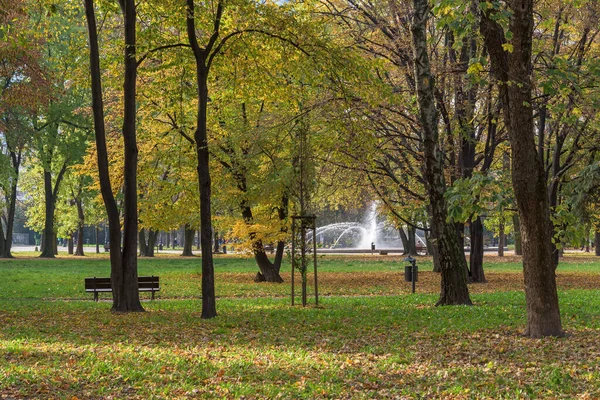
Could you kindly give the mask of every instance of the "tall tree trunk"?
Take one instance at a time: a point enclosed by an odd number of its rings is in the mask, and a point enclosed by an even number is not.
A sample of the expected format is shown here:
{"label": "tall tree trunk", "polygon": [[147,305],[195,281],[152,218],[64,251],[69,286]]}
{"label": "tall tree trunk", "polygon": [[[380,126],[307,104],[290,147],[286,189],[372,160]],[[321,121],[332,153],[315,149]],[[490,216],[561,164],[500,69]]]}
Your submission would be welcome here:
{"label": "tall tree trunk", "polygon": [[21,151],[10,151],[12,166],[13,167],[14,179],[10,185],[10,194],[8,198],[6,221],[6,230],[5,234],[1,236],[4,240],[1,244],[0,254],[0,258],[13,258],[11,251],[12,244],[12,240],[17,198],[17,186],[19,175],[19,170],[21,162]]}
{"label": "tall tree trunk", "polygon": [[[283,281],[279,273],[279,269],[271,262],[266,254],[262,240],[256,238],[256,232],[250,232],[249,236],[252,241],[252,248],[257,265],[260,271],[256,274],[255,281],[258,282],[265,282],[282,283]],[[253,221],[253,217],[252,210],[245,199],[241,203],[242,216],[249,227]]]}
{"label": "tall tree trunk", "polygon": [[97,224],[94,229],[95,233],[95,240],[96,254],[99,254],[100,252],[99,235],[99,228]]}
{"label": "tall tree trunk", "polygon": [[[124,243],[123,253],[121,253],[121,232],[119,212],[112,190],[108,166],[104,117],[97,31],[93,0],[85,0],[86,19],[88,26],[90,57],[90,69],[92,84],[92,100],[100,186],[108,217],[111,273],[111,284],[113,291],[113,301],[112,310],[116,312],[129,312],[144,311],[139,298],[137,275],[137,205],[129,197],[136,192],[135,183],[136,164],[132,159],[138,155],[135,146],[135,82],[137,63],[135,56],[135,3],[131,0],[121,0],[120,4],[124,13],[125,21],[125,62],[126,66],[125,99],[124,137],[126,145],[125,166],[126,187],[124,191],[125,201],[125,229],[128,236]],[[134,217],[134,225],[130,224]],[[134,215],[129,214],[133,209]]]}
{"label": "tall tree trunk", "polygon": [[220,250],[219,245],[219,234],[217,230],[215,230],[214,233],[214,241],[213,239],[214,247],[213,252],[215,253],[219,253]]}
{"label": "tall tree trunk", "polygon": [[44,241],[42,254],[40,254],[40,258],[54,258],[55,254],[55,245],[54,241],[55,237],[54,230],[54,211],[56,207],[56,199],[61,182],[67,169],[67,164],[64,163],[56,178],[56,181],[53,188],[52,183],[52,172],[48,171],[44,171],[44,202],[46,206],[46,212],[44,224],[44,234],[43,239]]}
{"label": "tall tree trunk", "polygon": [[425,233],[425,237],[427,250],[427,254],[432,255],[433,272],[437,272],[437,273],[441,272],[439,253],[437,247],[433,245],[434,239],[433,240],[434,235],[433,233],[434,227],[430,224],[430,231]]}
{"label": "tall tree trunk", "polygon": [[73,233],[71,233],[68,238],[67,241],[67,248],[69,256],[74,254],[74,246]]}
{"label": "tall tree trunk", "polygon": [[513,226],[515,242],[515,255],[522,255],[522,244],[521,233],[520,220],[519,216],[517,213],[513,214]]}
{"label": "tall tree trunk", "polygon": [[142,257],[146,257],[148,254],[148,247],[146,241],[145,233],[145,229],[141,229],[138,234],[138,238],[139,254]]}
{"label": "tall tree trunk", "polygon": [[214,283],[214,267],[212,253],[211,189],[207,132],[207,114],[208,92],[207,80],[210,67],[209,60],[212,49],[219,35],[219,29],[224,5],[222,1],[218,1],[215,19],[214,30],[205,48],[200,48],[196,34],[194,0],[186,0],[186,23],[188,39],[194,55],[196,64],[197,95],[198,99],[195,138],[197,157],[197,174],[199,183],[200,199],[200,213],[202,260],[202,311],[201,318],[212,318],[217,316]]}
{"label": "tall tree trunk", "polygon": [[182,256],[193,257],[194,255],[192,251],[193,244],[195,233],[195,231],[191,226],[189,223],[185,225],[184,236],[184,244],[183,249]]}
{"label": "tall tree trunk", "polygon": [[555,277],[555,267],[552,251],[552,228],[545,174],[540,158],[535,146],[531,91],[531,60],[533,29],[533,0],[510,0],[508,5],[512,13],[510,18],[509,29],[512,35],[511,42],[512,52],[507,52],[503,45],[507,43],[503,28],[494,20],[493,11],[489,10],[482,14],[480,29],[489,52],[492,69],[500,82],[499,91],[512,152],[512,182],[520,217],[523,252],[523,263],[527,312],[527,322],[526,335],[535,338],[547,336],[564,336],[561,321]]}
{"label": "tall tree trunk", "polygon": [[77,234],[78,232],[77,241],[77,245],[75,253],[76,256],[84,256],[84,232],[85,216],[82,201],[80,200],[76,200],[76,205],[78,213],[78,227]]}
{"label": "tall tree trunk", "polygon": [[415,60],[415,74],[417,86],[417,96],[422,134],[422,142],[424,157],[423,175],[427,192],[430,202],[432,224],[436,227],[433,237],[434,245],[438,248],[441,273],[441,290],[440,297],[436,305],[471,305],[467,284],[467,267],[463,249],[462,249],[454,226],[446,222],[447,210],[444,196],[445,184],[443,166],[443,160],[439,147],[437,110],[435,105],[434,92],[434,82],[430,67],[427,45],[426,28],[427,20],[430,10],[428,0],[413,0],[414,8],[413,22],[411,27]]}
{"label": "tall tree trunk", "polygon": [[418,254],[417,250],[416,241],[416,228],[408,225],[407,229],[408,249],[408,254],[412,256],[416,256]]}
{"label": "tall tree trunk", "polygon": [[159,231],[157,230],[150,229],[149,231],[148,246],[148,256],[150,257],[154,257],[155,255],[155,250],[157,246],[157,243],[159,235]]}
{"label": "tall tree trunk", "polygon": [[600,231],[596,230],[595,233],[594,242],[595,250],[595,254],[596,256],[600,256]]}
{"label": "tall tree trunk", "polygon": [[269,259],[264,250],[264,245],[263,247],[262,241],[259,240],[253,243],[253,250],[256,262],[260,270],[257,274],[255,278],[255,282],[263,282],[282,283],[283,281],[278,271],[273,263]]}
{"label": "tall tree trunk", "polygon": [[399,227],[398,230],[400,238],[402,243],[403,251],[402,255],[408,255],[410,250],[409,249],[408,237],[407,236],[405,232],[403,227]]}
{"label": "tall tree trunk", "polygon": [[137,244],[138,224],[137,201],[137,168],[138,152],[136,136],[136,88],[137,70],[136,47],[136,6],[134,0],[120,0],[121,7],[124,17],[124,27],[125,45],[124,54],[125,64],[123,133],[124,149],[123,224],[122,273],[120,278],[125,283],[117,288],[116,304],[115,311],[125,312],[134,311],[143,311],[139,298],[137,280],[138,276],[137,269]]}
{"label": "tall tree trunk", "polygon": [[470,256],[470,280],[474,283],[485,283],[486,279],[484,274],[483,263],[483,255],[484,251],[483,240],[483,226],[481,218],[478,216],[475,220],[470,222],[471,247]]}
{"label": "tall tree trunk", "polygon": [[4,256],[6,249],[6,239],[1,221],[0,222],[0,258],[6,258]]}
{"label": "tall tree trunk", "polygon": [[498,256],[503,258],[504,254],[504,249],[506,240],[505,227],[504,223],[503,216],[499,217],[501,218],[499,225],[499,235]]}
{"label": "tall tree trunk", "polygon": [[55,200],[53,196],[52,179],[51,171],[44,171],[44,184],[45,206],[45,216],[44,229],[42,238],[43,242],[42,246],[43,250],[39,257],[43,258],[55,258],[54,249],[54,222]]}

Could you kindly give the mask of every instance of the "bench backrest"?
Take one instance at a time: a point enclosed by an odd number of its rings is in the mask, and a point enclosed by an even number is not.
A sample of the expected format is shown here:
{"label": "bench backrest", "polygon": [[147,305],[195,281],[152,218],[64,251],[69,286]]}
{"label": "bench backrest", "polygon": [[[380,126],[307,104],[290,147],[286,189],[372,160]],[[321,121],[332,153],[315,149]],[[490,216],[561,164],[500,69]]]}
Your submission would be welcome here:
{"label": "bench backrest", "polygon": [[160,287],[159,282],[159,277],[157,276],[141,276],[139,277],[138,278],[138,288],[141,289],[157,289]]}
{"label": "bench backrest", "polygon": [[99,290],[106,289],[110,289],[111,287],[111,282],[110,278],[99,278],[93,277],[95,278],[85,278],[85,288],[86,290],[91,289]]}
{"label": "bench backrest", "polygon": [[[85,278],[85,290],[94,290],[111,289],[111,278]],[[138,288],[147,290],[158,289],[160,288],[158,276],[138,276]]]}

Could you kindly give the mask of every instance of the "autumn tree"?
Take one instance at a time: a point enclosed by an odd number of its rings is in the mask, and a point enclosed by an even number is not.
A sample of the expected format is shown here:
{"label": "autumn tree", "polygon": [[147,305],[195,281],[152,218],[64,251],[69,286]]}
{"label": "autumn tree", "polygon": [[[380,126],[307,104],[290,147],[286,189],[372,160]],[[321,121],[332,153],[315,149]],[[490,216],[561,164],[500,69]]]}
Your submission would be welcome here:
{"label": "autumn tree", "polygon": [[7,0],[0,3],[0,172],[0,247],[0,258],[11,258],[12,234],[15,216],[20,169],[26,149],[33,135],[32,118],[38,109],[46,104],[51,96],[50,83],[44,67],[41,61],[42,39],[33,26],[26,9],[26,2],[19,0]]}
{"label": "autumn tree", "polygon": [[[495,75],[500,83],[499,89],[505,124],[508,130],[512,153],[512,179],[515,197],[519,210],[523,248],[523,263],[527,312],[527,322],[526,335],[535,338],[546,336],[563,336],[556,285],[555,270],[552,253],[552,229],[545,173],[534,140],[534,129],[532,105],[532,45],[534,26],[534,0],[511,0],[503,4],[481,3],[482,13],[480,28],[489,52],[491,65]],[[501,15],[506,15],[506,10],[510,16],[506,27],[501,25]]]}
{"label": "autumn tree", "polygon": [[120,218],[110,179],[106,141],[105,121],[100,64],[100,54],[95,12],[93,0],[85,0],[85,8],[89,39],[91,84],[94,125],[98,169],[101,191],[108,215],[110,243],[111,281],[113,292],[113,312],[129,312],[144,311],[139,299],[137,276],[137,237],[138,233],[137,194],[136,95],[137,60],[136,55],[136,6],[134,0],[120,0],[119,4],[123,15],[124,41],[124,74],[123,127],[122,131],[124,142],[124,217],[123,248],[121,249],[121,231]]}

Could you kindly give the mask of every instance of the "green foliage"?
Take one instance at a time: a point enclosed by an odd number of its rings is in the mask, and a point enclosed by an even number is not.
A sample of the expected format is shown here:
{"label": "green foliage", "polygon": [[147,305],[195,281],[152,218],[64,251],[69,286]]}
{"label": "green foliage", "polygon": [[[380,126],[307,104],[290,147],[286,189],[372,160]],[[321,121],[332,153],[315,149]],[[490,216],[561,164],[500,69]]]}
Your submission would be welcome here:
{"label": "green foliage", "polygon": [[445,195],[448,206],[448,217],[449,221],[458,222],[465,222],[476,218],[477,216],[494,214],[498,213],[503,214],[507,208],[513,204],[511,187],[501,175],[487,174],[483,174],[476,172],[469,178],[457,179],[447,191]]}

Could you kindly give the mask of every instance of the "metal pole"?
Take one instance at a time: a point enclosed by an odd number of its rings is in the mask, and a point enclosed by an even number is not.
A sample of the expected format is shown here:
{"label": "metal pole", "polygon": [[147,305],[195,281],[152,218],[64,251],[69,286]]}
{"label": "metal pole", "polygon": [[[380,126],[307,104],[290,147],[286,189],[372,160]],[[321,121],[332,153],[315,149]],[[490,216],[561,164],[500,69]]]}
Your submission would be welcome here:
{"label": "metal pole", "polygon": [[296,228],[296,221],[294,217],[292,220],[292,247],[291,252],[292,256],[291,287],[291,304],[293,307],[295,301],[294,297],[295,297],[294,285],[295,265],[296,267],[295,259],[296,253],[295,255],[295,250]]}
{"label": "metal pole", "polygon": [[301,223],[301,259],[302,267],[301,265],[302,277],[302,305],[306,307],[307,301],[307,292],[306,267],[306,229],[305,222],[302,218]]}
{"label": "metal pole", "polygon": [[312,220],[313,240],[313,255],[314,271],[314,275],[315,297],[315,303],[317,307],[318,305],[318,290],[317,269],[317,263],[316,248],[317,250],[316,241],[316,228],[315,219],[313,216]]}
{"label": "metal pole", "polygon": [[412,265],[412,291],[413,295],[415,293],[416,285],[417,273],[416,260],[413,260]]}

